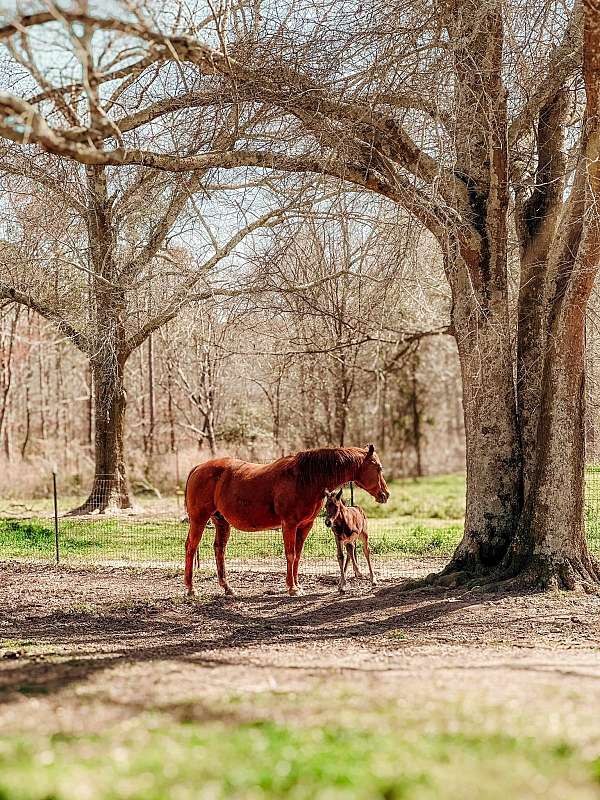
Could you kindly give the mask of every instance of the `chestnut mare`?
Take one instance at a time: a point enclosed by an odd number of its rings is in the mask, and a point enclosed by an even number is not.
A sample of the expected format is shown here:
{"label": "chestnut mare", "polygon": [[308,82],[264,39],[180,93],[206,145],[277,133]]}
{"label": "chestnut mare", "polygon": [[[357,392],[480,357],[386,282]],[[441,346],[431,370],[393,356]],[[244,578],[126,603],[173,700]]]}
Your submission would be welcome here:
{"label": "chestnut mare", "polygon": [[304,543],[321,508],[326,490],[333,490],[350,481],[367,491],[380,503],[385,503],[389,496],[381,464],[372,444],[367,448],[328,448],[304,451],[278,460],[270,464],[261,465],[230,458],[215,459],[192,468],[187,480],[185,498],[190,524],[186,545],[185,584],[188,595],[193,596],[193,560],[209,517],[215,524],[214,549],[219,583],[227,595],[233,594],[226,577],[224,554],[232,526],[243,531],[256,531],[282,527],[287,567],[286,583],[290,596],[302,593],[297,581],[298,567]]}

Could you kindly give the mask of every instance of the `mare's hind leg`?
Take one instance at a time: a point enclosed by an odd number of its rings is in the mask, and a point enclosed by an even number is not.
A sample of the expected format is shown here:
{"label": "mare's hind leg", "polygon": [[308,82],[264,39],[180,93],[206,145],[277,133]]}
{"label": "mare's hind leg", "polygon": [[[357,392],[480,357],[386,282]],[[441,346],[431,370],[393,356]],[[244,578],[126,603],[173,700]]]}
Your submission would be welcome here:
{"label": "mare's hind leg", "polygon": [[203,534],[209,515],[195,515],[189,517],[189,530],[186,542],[185,575],[184,582],[188,596],[193,597],[195,593],[193,586],[193,564],[195,555]]}
{"label": "mare's hind leg", "polygon": [[228,583],[225,564],[225,550],[230,534],[231,528],[228,522],[221,516],[214,515],[212,519],[215,525],[215,530],[214,549],[218,580],[219,585],[223,588],[227,597],[236,595]]}

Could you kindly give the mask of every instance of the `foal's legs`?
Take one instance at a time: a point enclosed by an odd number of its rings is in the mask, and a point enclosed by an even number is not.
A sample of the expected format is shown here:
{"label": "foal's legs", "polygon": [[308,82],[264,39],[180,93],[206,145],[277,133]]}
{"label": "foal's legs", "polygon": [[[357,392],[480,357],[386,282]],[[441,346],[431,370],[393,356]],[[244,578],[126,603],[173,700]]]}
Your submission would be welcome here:
{"label": "foal's legs", "polygon": [[347,543],[343,546],[345,546],[345,558],[343,568],[343,573],[344,577],[345,577],[350,560],[350,556],[352,545],[351,543]]}
{"label": "foal's legs", "polygon": [[359,568],[357,560],[357,549],[356,542],[352,542],[348,548],[348,550],[351,559],[355,577],[358,578],[362,578],[362,574]]}
{"label": "foal's legs", "polygon": [[215,525],[215,531],[214,548],[218,579],[219,585],[225,590],[225,595],[234,596],[235,593],[228,584],[225,565],[225,550],[230,535],[231,527],[227,521],[214,515],[212,518]]}
{"label": "foal's legs", "polygon": [[345,592],[345,571],[347,564],[347,558],[345,563],[344,555],[344,551],[341,543],[336,536],[337,557],[340,570],[340,580],[338,586],[338,592]]}
{"label": "foal's legs", "polygon": [[193,561],[207,522],[210,514],[206,513],[205,515],[201,514],[189,515],[189,530],[186,542],[185,577],[184,582],[187,591],[187,595],[191,597],[195,595],[195,591],[193,588]]}

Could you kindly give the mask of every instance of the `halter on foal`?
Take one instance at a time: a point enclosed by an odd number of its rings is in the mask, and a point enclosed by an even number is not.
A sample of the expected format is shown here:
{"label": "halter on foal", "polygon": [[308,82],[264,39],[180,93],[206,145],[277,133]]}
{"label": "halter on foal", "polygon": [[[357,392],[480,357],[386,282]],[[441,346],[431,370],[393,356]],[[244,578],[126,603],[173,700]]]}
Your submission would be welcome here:
{"label": "halter on foal", "polygon": [[[356,577],[362,577],[356,559],[356,542],[360,539],[363,544],[363,548],[369,571],[372,587],[377,585],[371,564],[366,515],[361,507],[347,507],[341,498],[342,494],[342,488],[336,496],[333,492],[326,492],[326,515],[325,524],[332,529],[336,540],[338,562],[340,567],[340,581],[338,587],[340,592],[344,592],[346,583],[345,576],[349,561],[352,560],[353,569]],[[345,560],[343,550],[344,546],[346,550]]]}
{"label": "halter on foal", "polygon": [[242,531],[256,531],[282,527],[287,567],[286,583],[290,596],[302,593],[298,581],[298,567],[304,543],[321,508],[326,489],[339,487],[352,480],[382,504],[390,497],[373,444],[366,448],[328,448],[305,451],[282,458],[270,464],[260,465],[229,458],[211,460],[192,469],[187,479],[185,499],[190,523],[186,546],[185,581],[188,595],[193,595],[193,560],[207,522],[212,519],[215,526],[214,548],[219,582],[227,594],[233,594],[226,575],[224,555],[232,526]]}

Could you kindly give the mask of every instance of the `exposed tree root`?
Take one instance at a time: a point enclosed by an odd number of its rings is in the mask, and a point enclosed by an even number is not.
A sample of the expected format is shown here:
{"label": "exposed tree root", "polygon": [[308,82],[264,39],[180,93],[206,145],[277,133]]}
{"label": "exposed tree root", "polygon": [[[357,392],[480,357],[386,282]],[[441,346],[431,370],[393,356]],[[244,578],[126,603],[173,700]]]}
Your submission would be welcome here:
{"label": "exposed tree root", "polygon": [[108,481],[104,478],[95,481],[89,496],[84,503],[68,512],[65,516],[80,516],[94,514],[117,514],[123,511],[134,511],[126,483],[119,481]]}
{"label": "exposed tree root", "polygon": [[424,578],[407,580],[397,588],[401,591],[411,591],[432,587],[477,589],[488,592],[509,592],[563,590],[600,594],[600,565],[589,556],[582,558],[570,558],[536,554],[524,559],[512,558],[495,567],[485,567],[480,564],[460,567],[453,561],[440,573],[432,573]]}

